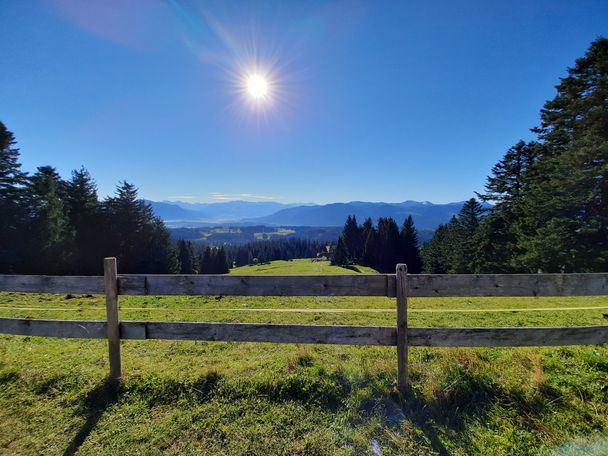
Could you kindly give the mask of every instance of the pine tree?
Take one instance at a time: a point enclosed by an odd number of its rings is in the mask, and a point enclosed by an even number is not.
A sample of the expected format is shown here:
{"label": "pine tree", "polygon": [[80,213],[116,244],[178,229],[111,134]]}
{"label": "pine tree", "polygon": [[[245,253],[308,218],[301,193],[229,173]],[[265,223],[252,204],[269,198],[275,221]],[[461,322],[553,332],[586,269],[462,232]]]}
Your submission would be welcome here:
{"label": "pine tree", "polygon": [[38,167],[36,174],[30,177],[27,188],[27,198],[30,220],[28,237],[29,245],[27,260],[27,268],[30,273],[61,274],[67,272],[69,251],[68,246],[68,223],[64,208],[64,203],[61,196],[65,194],[65,185],[55,168],[48,166]]}
{"label": "pine tree", "polygon": [[465,236],[470,237],[474,236],[478,228],[481,217],[483,213],[483,207],[474,197],[464,203],[458,215],[458,221],[463,230]]}
{"label": "pine tree", "polygon": [[201,274],[213,274],[213,266],[212,251],[210,246],[207,246],[204,251],[201,258],[200,265],[200,270]]}
{"label": "pine tree", "polygon": [[483,211],[483,207],[474,197],[465,202],[458,215],[457,220],[457,224],[452,226],[451,241],[452,239],[452,254],[458,257],[453,257],[451,271],[458,273],[470,273],[474,271],[477,252],[476,237]]}
{"label": "pine tree", "polygon": [[215,274],[225,274],[229,272],[229,267],[225,250],[223,246],[217,249],[216,249],[214,262],[215,266]]}
{"label": "pine tree", "polygon": [[368,236],[370,232],[374,230],[374,227],[372,219],[368,217],[364,222],[360,229],[361,233],[361,237],[363,245],[363,249],[364,251],[365,244],[367,241]]}
{"label": "pine tree", "polygon": [[349,256],[345,241],[343,235],[340,235],[337,242],[333,256],[331,262],[332,265],[340,266],[344,266],[349,264]]}
{"label": "pine tree", "polygon": [[68,248],[71,254],[70,273],[75,274],[87,275],[92,274],[101,274],[103,268],[102,263],[103,255],[98,241],[102,237],[100,207],[97,194],[96,184],[86,169],[82,168],[72,172],[71,180],[66,183],[66,198],[65,202],[69,229],[69,244]]}
{"label": "pine tree", "polygon": [[440,224],[436,230],[432,238],[422,247],[421,252],[423,263],[423,270],[425,273],[438,274],[443,274],[448,273],[449,267],[448,255],[449,251],[449,247],[448,243],[449,239],[449,230],[448,225]]}
{"label": "pine tree", "polygon": [[191,242],[183,240],[178,240],[178,258],[180,265],[180,274],[193,274],[197,273],[196,261]]}
{"label": "pine tree", "polygon": [[592,43],[585,56],[577,60],[575,65],[557,87],[557,94],[555,98],[547,102],[541,112],[541,125],[534,130],[542,142],[542,154],[534,166],[535,173],[526,192],[522,195],[516,227],[518,250],[514,263],[519,270],[533,272],[540,270],[547,272],[584,272],[608,270],[608,139],[608,39],[600,38]]}
{"label": "pine tree", "polygon": [[517,251],[517,238],[514,223],[516,219],[521,216],[521,200],[528,188],[535,171],[534,165],[540,156],[542,147],[539,143],[520,141],[507,151],[501,161],[492,168],[492,173],[487,179],[484,194],[477,194],[482,201],[493,203],[492,207],[487,210],[489,214],[482,221],[475,237],[474,243],[476,247],[476,251],[472,269],[476,272],[495,273],[501,273],[514,272],[513,259]]}
{"label": "pine tree", "polygon": [[102,205],[106,228],[107,236],[104,256],[117,256],[119,271],[126,273],[141,273],[142,259],[145,253],[147,238],[150,234],[150,226],[153,222],[154,216],[151,208],[138,198],[137,187],[125,181],[117,186],[115,196],[106,199]]}
{"label": "pine tree", "polygon": [[342,232],[347,253],[348,253],[348,262],[352,264],[359,263],[361,260],[363,254],[364,242],[362,235],[362,231],[358,225],[355,216],[348,216]]}
{"label": "pine tree", "polygon": [[515,204],[526,189],[529,182],[528,176],[534,164],[540,155],[541,151],[541,147],[538,143],[532,142],[526,143],[520,140],[506,152],[502,159],[492,168],[491,174],[487,179],[485,186],[485,193],[478,195],[479,199],[485,202],[489,202],[493,204],[493,212],[500,211],[512,211]]}
{"label": "pine tree", "polygon": [[229,267],[226,252],[223,246],[218,248],[207,246],[204,251],[201,261],[200,268],[202,274],[224,274],[229,272]]}
{"label": "pine tree", "polygon": [[22,265],[21,261],[23,257],[25,245],[25,238],[23,234],[26,220],[23,201],[24,195],[24,187],[27,181],[27,174],[21,171],[21,166],[19,162],[19,150],[16,146],[16,141],[12,132],[7,129],[4,123],[0,122],[0,273],[18,272]]}
{"label": "pine tree", "polygon": [[119,261],[119,271],[126,273],[173,273],[179,271],[179,265],[176,252],[168,231],[161,220],[154,216],[151,206],[138,198],[137,188],[127,182],[122,182],[117,188],[116,195],[105,200],[102,206],[106,232],[108,233],[107,242],[104,248],[104,256],[116,256]]}
{"label": "pine tree", "polygon": [[[444,244],[444,253],[447,261],[446,268],[448,273],[464,274],[470,272],[469,268],[467,255],[468,247],[468,239],[458,217],[454,216],[446,226],[446,234]],[[474,250],[471,249],[472,257]]]}
{"label": "pine tree", "polygon": [[513,266],[513,257],[515,246],[515,236],[513,232],[513,219],[507,216],[504,211],[496,211],[485,217],[481,223],[474,238],[475,251],[472,266],[472,272],[477,273],[511,273],[516,272]]}
{"label": "pine tree", "polygon": [[393,272],[400,258],[400,246],[399,229],[395,220],[389,217],[382,217],[378,219],[377,236],[377,263],[375,267],[379,272],[388,273]]}
{"label": "pine tree", "polygon": [[422,262],[419,247],[418,233],[414,225],[413,219],[410,214],[404,223],[400,233],[400,238],[402,259],[399,260],[408,265],[408,272],[414,274],[420,273],[422,269]]}
{"label": "pine tree", "polygon": [[375,268],[379,262],[379,251],[378,234],[376,230],[372,225],[367,231],[367,235],[364,247],[364,251],[362,265],[370,267]]}
{"label": "pine tree", "polygon": [[174,244],[171,239],[170,234],[161,218],[155,217],[146,228],[147,234],[146,243],[142,260],[139,266],[140,273],[155,274],[174,274],[179,273],[180,268],[176,250]]}

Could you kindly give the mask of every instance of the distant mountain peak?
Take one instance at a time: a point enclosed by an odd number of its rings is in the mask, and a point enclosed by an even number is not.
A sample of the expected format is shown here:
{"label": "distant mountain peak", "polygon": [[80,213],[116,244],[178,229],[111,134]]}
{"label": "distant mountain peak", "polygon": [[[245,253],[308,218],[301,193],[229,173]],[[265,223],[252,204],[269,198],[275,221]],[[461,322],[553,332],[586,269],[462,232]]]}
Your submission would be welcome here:
{"label": "distant mountain peak", "polygon": [[271,201],[252,202],[240,200],[207,203],[171,202],[163,201],[159,202],[149,201],[156,214],[173,226],[189,226],[193,224],[215,224],[240,223],[285,226],[342,226],[349,215],[353,215],[361,222],[370,216],[375,223],[379,217],[392,217],[400,224],[411,214],[418,229],[435,229],[439,224],[446,223],[459,212],[464,202],[437,204],[427,201],[417,201],[409,200],[397,203],[354,201],[323,204],[288,204]]}

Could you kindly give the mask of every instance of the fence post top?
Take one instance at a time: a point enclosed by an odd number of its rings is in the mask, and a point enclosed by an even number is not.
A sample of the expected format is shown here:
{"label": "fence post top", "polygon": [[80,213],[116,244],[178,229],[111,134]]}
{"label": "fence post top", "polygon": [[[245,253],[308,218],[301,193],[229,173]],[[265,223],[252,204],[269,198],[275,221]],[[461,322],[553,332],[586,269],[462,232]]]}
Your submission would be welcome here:
{"label": "fence post top", "polygon": [[396,265],[396,272],[399,273],[407,273],[408,271],[407,265],[403,263],[401,263]]}

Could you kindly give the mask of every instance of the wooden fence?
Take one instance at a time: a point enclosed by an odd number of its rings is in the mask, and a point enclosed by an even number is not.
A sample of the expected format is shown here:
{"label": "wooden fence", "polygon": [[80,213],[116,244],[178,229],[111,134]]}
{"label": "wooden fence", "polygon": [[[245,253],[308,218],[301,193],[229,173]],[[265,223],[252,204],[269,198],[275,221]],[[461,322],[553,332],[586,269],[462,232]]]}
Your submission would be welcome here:
{"label": "wooden fence", "polygon": [[[407,297],[516,296],[592,296],[608,294],[608,273],[580,274],[408,275],[406,265],[397,265],[396,274],[316,276],[161,275],[117,275],[116,258],[105,258],[103,277],[8,275],[0,275],[0,291],[56,293],[86,293],[106,295],[107,317],[106,321],[0,318],[0,333],[30,336],[80,338],[107,338],[109,343],[110,379],[121,379],[120,339],[154,339],[327,344],[379,345],[397,346],[398,386],[404,392],[408,381],[408,346],[460,346],[475,347],[552,346],[608,343],[608,326],[525,328],[407,328]],[[119,315],[119,295],[213,295],[236,296],[384,296],[396,298],[396,326],[345,326],[221,323],[130,321],[121,321]]]}

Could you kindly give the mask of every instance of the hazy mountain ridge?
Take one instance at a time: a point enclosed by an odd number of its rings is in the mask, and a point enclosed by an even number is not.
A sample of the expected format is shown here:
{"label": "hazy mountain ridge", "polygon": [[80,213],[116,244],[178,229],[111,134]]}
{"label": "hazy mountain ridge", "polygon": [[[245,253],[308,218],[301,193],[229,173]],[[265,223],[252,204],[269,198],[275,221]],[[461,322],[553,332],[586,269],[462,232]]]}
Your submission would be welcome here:
{"label": "hazy mountain ridge", "polygon": [[258,202],[234,201],[215,203],[159,202],[149,201],[155,213],[173,227],[198,225],[233,224],[289,226],[308,226],[312,227],[329,226],[342,226],[349,215],[355,215],[359,223],[369,216],[375,221],[380,217],[392,217],[400,224],[411,214],[418,229],[433,230],[440,224],[448,222],[451,217],[459,212],[464,202],[437,204],[426,201],[422,202],[408,200],[400,203],[370,202],[356,201],[344,203],[333,203],[321,205],[301,204],[286,204],[274,202]]}
{"label": "hazy mountain ridge", "polygon": [[379,202],[375,203],[354,201],[347,203],[334,203],[316,206],[287,208],[271,215],[255,219],[256,222],[274,225],[341,226],[349,215],[355,215],[359,222],[363,222],[367,217],[371,217],[374,222],[380,217],[392,217],[400,224],[411,214],[418,229],[436,229],[438,225],[449,221],[451,217],[459,212],[464,202],[458,202],[443,204],[435,204],[427,202],[406,201],[401,203],[389,203]]}
{"label": "hazy mountain ridge", "polygon": [[176,222],[197,222],[209,224],[237,222],[241,222],[245,219],[261,217],[271,215],[283,209],[299,206],[306,206],[305,204],[297,203],[288,204],[271,201],[251,202],[239,200],[222,202],[208,203],[195,203],[179,201],[157,201],[145,200],[150,204],[157,215],[167,222],[173,222],[174,227]]}

